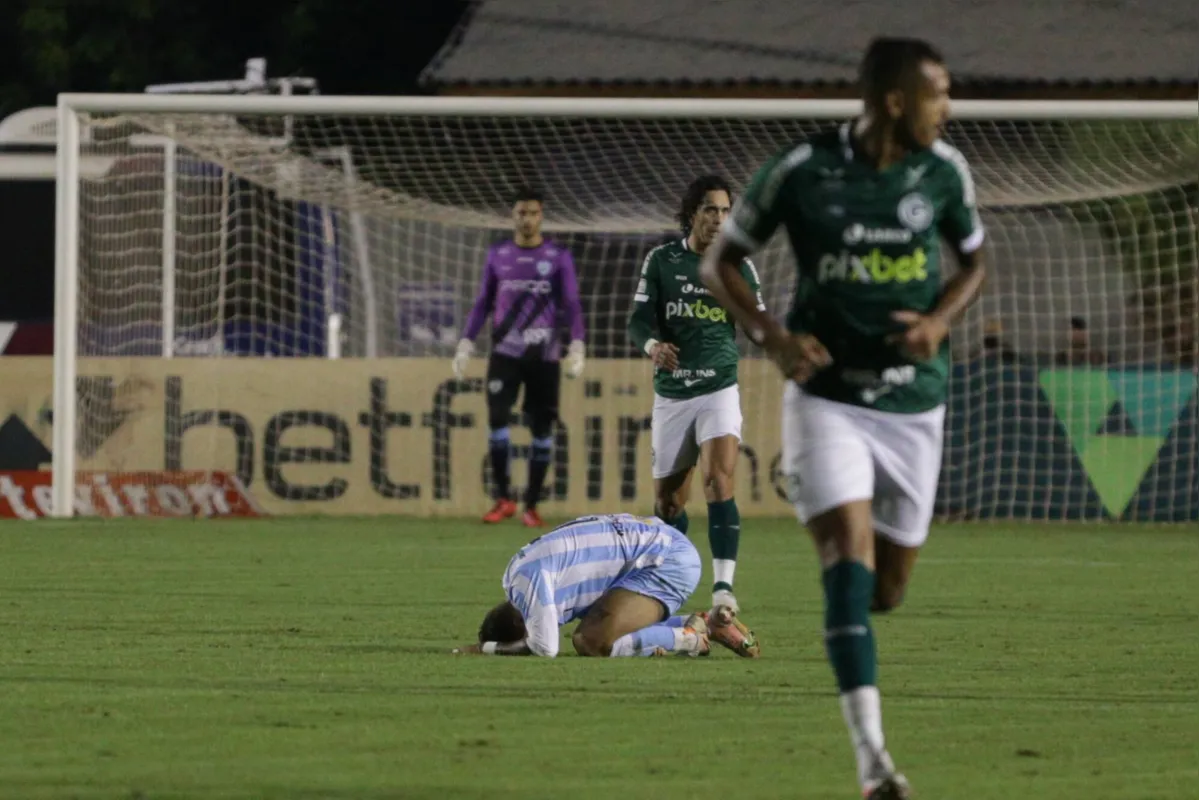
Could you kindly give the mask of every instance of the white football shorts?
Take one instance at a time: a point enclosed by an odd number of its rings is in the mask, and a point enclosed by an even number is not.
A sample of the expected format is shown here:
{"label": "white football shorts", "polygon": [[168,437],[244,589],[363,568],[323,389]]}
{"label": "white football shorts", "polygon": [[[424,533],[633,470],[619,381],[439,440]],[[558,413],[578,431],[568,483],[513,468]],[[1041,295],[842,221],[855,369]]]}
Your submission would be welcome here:
{"label": "white football shorts", "polygon": [[733,385],[715,392],[684,399],[666,398],[655,394],[651,430],[653,478],[664,478],[694,467],[698,460],[702,443],[723,436],[733,436],[741,440],[742,418],[738,385]]}
{"label": "white football shorts", "polygon": [[934,507],[941,464],[945,415],[945,406],[914,414],[886,412],[835,402],[808,394],[789,381],[784,391],[782,419],[784,469],[791,501],[802,524],[829,510],[856,500],[871,500],[876,532],[904,547],[919,547],[926,541]]}

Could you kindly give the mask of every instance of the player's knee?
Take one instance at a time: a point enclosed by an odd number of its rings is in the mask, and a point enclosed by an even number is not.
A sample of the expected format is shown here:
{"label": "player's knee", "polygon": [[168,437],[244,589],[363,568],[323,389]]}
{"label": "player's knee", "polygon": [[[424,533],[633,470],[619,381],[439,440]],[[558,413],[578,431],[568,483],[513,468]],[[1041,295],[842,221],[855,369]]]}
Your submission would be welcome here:
{"label": "player's knee", "polygon": [[552,436],[555,417],[552,413],[543,412],[539,412],[530,415],[530,430],[533,439],[540,440],[548,439]]}
{"label": "player's knee", "polygon": [[711,473],[705,476],[704,485],[705,500],[709,503],[723,502],[732,498],[734,494],[734,479],[731,472],[718,469],[714,469]]}
{"label": "player's knee", "polygon": [[572,635],[572,643],[577,654],[584,657],[608,657],[611,652],[612,643],[605,641],[604,637],[598,635],[590,629],[579,627]]}
{"label": "player's knee", "polygon": [[667,520],[673,520],[680,516],[684,510],[684,504],[676,492],[662,492],[657,497],[655,501],[655,513],[660,519]]}

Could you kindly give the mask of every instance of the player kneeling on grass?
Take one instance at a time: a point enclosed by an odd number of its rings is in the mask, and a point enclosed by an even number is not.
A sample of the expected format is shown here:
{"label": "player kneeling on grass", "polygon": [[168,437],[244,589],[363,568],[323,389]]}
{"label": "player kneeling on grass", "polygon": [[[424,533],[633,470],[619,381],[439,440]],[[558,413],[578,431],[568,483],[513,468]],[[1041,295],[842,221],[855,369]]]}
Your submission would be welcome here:
{"label": "player kneeling on grass", "polygon": [[613,657],[652,656],[669,654],[708,655],[710,639],[746,657],[758,657],[760,650],[755,638],[726,606],[684,616],[676,613],[693,593],[701,576],[700,554],[686,536],[659,519],[617,514],[582,517],[559,527],[522,547],[509,563],[502,580],[508,600],[487,612],[479,631],[479,643],[454,650],[458,653],[555,656],[559,653],[559,627],[577,619],[579,623],[571,638],[575,649],[580,656]]}

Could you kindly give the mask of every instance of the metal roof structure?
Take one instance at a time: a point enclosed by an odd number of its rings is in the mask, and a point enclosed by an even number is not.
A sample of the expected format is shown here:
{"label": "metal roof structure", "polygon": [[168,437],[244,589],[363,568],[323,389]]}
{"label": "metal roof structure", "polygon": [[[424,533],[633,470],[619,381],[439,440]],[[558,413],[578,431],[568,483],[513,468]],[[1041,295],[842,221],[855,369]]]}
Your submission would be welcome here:
{"label": "metal roof structure", "polygon": [[858,59],[868,41],[876,35],[912,35],[928,39],[942,50],[958,83],[1094,84],[1099,83],[1196,83],[1199,79],[1199,4],[1186,0],[820,0],[481,0],[425,72],[422,81],[431,86],[486,84],[755,83],[833,84],[853,83]]}

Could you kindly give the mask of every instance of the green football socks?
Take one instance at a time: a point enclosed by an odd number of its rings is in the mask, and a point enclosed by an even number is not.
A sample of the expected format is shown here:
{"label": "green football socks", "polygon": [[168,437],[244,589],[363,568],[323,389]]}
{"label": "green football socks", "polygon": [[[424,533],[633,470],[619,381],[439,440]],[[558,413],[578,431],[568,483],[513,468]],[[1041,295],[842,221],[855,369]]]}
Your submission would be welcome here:
{"label": "green football socks", "polygon": [[735,500],[731,498],[727,500],[708,504],[709,519],[708,528],[709,541],[713,562],[714,583],[713,591],[727,590],[731,592],[739,545],[740,531],[740,515]]}
{"label": "green football socks", "polygon": [[877,667],[876,645],[868,616],[875,585],[875,574],[861,563],[854,561],[840,561],[824,571],[822,579],[826,602],[825,625],[825,640],[827,655],[835,673],[840,692],[846,693],[864,686],[876,685]]}

